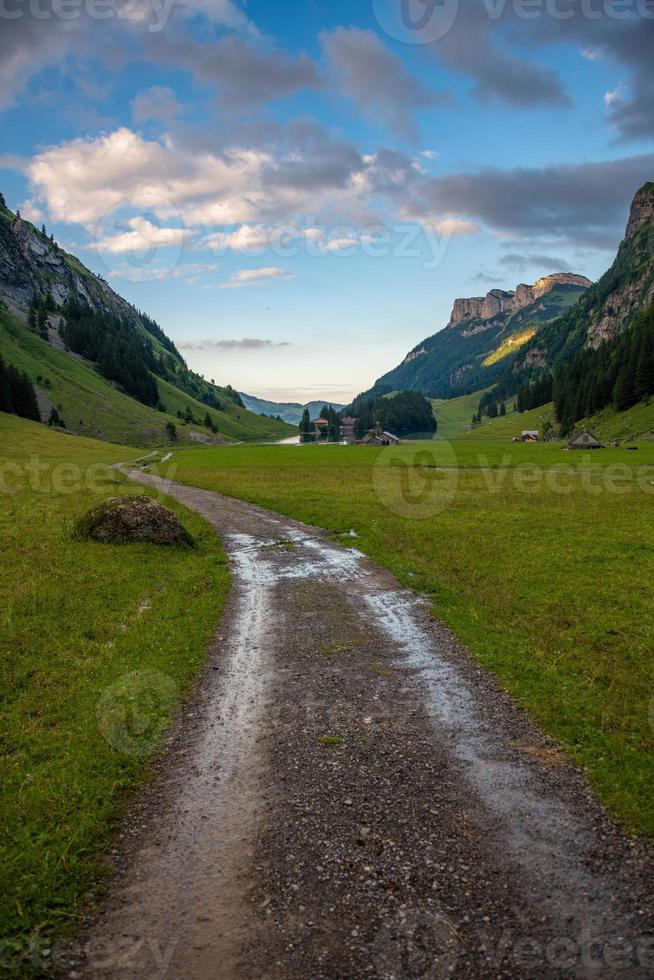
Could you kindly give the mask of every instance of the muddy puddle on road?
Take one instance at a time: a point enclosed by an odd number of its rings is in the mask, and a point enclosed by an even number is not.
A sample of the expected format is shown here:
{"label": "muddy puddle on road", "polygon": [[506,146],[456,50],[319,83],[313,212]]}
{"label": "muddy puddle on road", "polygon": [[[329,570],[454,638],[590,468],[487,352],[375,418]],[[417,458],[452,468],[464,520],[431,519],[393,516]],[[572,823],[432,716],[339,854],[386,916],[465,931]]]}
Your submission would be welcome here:
{"label": "muddy puddle on road", "polygon": [[[167,484],[167,492],[211,521],[221,534],[232,565],[234,585],[214,649],[152,790],[131,822],[118,876],[94,926],[85,938],[88,955],[80,974],[90,977],[167,977],[182,980],[253,977],[636,977],[652,975],[645,940],[652,933],[648,856],[613,829],[578,773],[559,759],[551,745],[428,613],[424,605],[356,551],[333,544],[320,532],[246,504],[193,488]],[[153,486],[160,481],[141,472],[134,477]]]}

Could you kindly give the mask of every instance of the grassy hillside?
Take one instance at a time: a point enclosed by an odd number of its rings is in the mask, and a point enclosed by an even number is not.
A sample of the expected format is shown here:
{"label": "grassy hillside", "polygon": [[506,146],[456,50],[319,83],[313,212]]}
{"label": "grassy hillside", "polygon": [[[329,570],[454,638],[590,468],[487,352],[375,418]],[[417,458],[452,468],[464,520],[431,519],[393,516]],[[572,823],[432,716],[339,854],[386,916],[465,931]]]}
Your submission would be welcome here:
{"label": "grassy hillside", "polygon": [[649,439],[654,438],[654,399],[648,402],[636,405],[624,412],[617,412],[610,408],[606,409],[582,423],[604,439],[618,439],[627,440],[644,438]]}
{"label": "grassy hillside", "polygon": [[[71,432],[99,439],[143,446],[167,444],[170,440],[166,432],[166,422],[174,422],[181,442],[192,441],[193,434],[210,435],[202,424],[208,407],[165,381],[158,381],[161,399],[167,410],[165,414],[141,404],[120,391],[100,375],[92,364],[51,346],[5,310],[0,309],[0,354],[7,363],[13,364],[25,372],[59,410]],[[225,396],[222,400],[223,412],[210,408],[209,413],[217,426],[219,436],[226,440],[283,437],[295,431],[285,425],[251,413],[237,405]],[[199,425],[185,426],[176,416],[177,411],[185,412],[188,405]],[[37,381],[39,377],[47,379],[49,384]]]}
{"label": "grassy hillside", "polygon": [[438,424],[438,436],[448,440],[456,439],[471,429],[473,416],[477,411],[482,392],[475,393],[448,400],[433,399],[432,403]]}
{"label": "grassy hillside", "polygon": [[455,457],[464,468],[453,473],[450,447],[439,440],[425,445],[386,450],[344,446],[327,453],[321,447],[272,447],[182,451],[175,456],[178,480],[244,498],[339,533],[357,531],[356,547],[393,570],[404,584],[427,595],[436,614],[446,621],[471,650],[584,768],[609,807],[631,827],[654,833],[651,787],[654,776],[654,735],[649,722],[654,673],[651,651],[651,609],[654,602],[654,530],[651,520],[654,468],[654,445],[635,455],[624,449],[608,449],[598,454],[564,453],[559,446],[533,446],[468,440],[454,445]]}
{"label": "grassy hillside", "polygon": [[[520,414],[512,410],[512,400],[507,407],[507,416],[491,419],[484,417],[481,424],[472,427],[471,420],[478,406],[482,391],[450,400],[433,400],[434,412],[439,423],[438,436],[450,440],[464,439],[473,441],[484,440],[512,439],[524,430],[540,430],[547,421],[557,426],[554,405],[550,403]],[[654,438],[654,399],[647,403],[641,403],[622,413],[609,408],[579,423],[577,428],[587,427],[602,439],[624,441]]]}
{"label": "grassy hillside", "polygon": [[[53,957],[39,963],[38,950],[70,930],[77,907],[89,899],[90,891],[106,866],[101,852],[108,847],[116,820],[132,793],[150,774],[157,741],[149,737],[161,729],[204,661],[206,646],[216,626],[228,584],[228,574],[216,535],[203,521],[176,504],[167,501],[196,539],[197,549],[169,549],[143,544],[114,546],[76,540],[72,523],[97,501],[118,493],[144,493],[104,465],[140,455],[138,450],[58,434],[40,425],[0,414],[0,594],[0,666],[3,698],[0,713],[0,935],[4,941],[0,966],[17,976],[46,976]],[[138,712],[136,729],[146,741],[134,746],[119,713],[130,705]]]}

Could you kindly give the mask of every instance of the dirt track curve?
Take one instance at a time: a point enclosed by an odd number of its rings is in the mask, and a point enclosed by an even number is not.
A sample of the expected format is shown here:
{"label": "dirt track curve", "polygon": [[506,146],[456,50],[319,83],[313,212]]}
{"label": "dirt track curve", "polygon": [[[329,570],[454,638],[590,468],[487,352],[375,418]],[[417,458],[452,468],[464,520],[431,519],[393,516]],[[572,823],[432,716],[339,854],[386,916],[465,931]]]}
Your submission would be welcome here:
{"label": "dirt track curve", "polygon": [[[210,658],[164,757],[157,780],[131,815],[109,896],[84,938],[85,956],[76,973],[87,978],[198,980],[380,978],[652,977],[654,967],[653,879],[647,849],[617,832],[580,776],[414,596],[355,550],[332,542],[320,531],[247,504],[197,489],[166,484],[166,492],[207,519],[220,533],[231,562],[234,584]],[[132,477],[153,487],[163,482],[142,472]]]}

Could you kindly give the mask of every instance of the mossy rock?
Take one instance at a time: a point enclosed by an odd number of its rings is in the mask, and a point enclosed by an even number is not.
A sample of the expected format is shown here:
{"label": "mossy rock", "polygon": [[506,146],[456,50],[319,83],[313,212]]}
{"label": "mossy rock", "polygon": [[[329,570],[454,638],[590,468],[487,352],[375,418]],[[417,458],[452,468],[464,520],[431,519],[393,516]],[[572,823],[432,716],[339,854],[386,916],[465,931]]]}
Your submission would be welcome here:
{"label": "mossy rock", "polygon": [[190,547],[194,546],[193,538],[180,522],[174,513],[156,502],[153,498],[144,495],[131,497],[113,497],[94,508],[77,523],[76,531],[82,537],[104,543],[146,542],[161,545],[182,545]]}

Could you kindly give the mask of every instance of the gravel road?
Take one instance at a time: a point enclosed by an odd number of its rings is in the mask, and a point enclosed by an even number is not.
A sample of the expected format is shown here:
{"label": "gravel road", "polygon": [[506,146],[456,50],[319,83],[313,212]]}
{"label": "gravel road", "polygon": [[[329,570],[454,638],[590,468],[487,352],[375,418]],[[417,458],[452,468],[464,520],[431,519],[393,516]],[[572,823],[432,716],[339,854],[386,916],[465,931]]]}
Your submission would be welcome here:
{"label": "gravel road", "polygon": [[[205,517],[220,533],[232,565],[234,586],[208,661],[160,764],[158,777],[131,814],[125,826],[108,897],[84,936],[74,974],[89,978],[169,978],[173,980],[400,978],[654,977],[654,911],[651,850],[621,833],[606,816],[584,779],[416,597],[353,548],[330,541],[326,533],[245,503],[194,488],[165,484],[168,494]],[[163,482],[141,471],[129,475],[152,487]]]}

